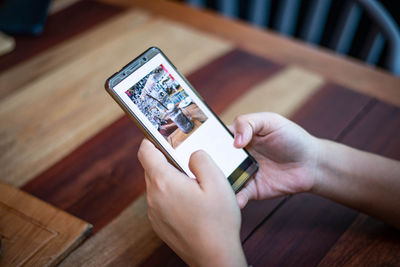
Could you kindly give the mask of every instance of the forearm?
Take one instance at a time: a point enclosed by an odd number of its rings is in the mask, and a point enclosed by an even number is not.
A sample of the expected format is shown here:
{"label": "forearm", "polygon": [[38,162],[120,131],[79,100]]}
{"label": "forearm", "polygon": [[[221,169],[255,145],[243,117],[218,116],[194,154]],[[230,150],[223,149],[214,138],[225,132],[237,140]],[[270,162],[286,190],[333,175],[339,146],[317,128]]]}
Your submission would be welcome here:
{"label": "forearm", "polygon": [[241,267],[248,266],[246,260],[242,247],[240,240],[240,238],[233,239],[228,242],[221,242],[222,238],[214,241],[210,237],[210,240],[205,247],[199,248],[195,250],[199,253],[194,253],[188,257],[187,263],[191,266],[196,266],[200,267],[205,266],[234,266]]}
{"label": "forearm", "polygon": [[325,140],[319,140],[318,164],[317,165],[314,185],[311,190],[314,193],[345,205],[356,209],[383,220],[388,223],[400,229],[400,163],[396,161],[376,155],[351,148],[340,144]]}

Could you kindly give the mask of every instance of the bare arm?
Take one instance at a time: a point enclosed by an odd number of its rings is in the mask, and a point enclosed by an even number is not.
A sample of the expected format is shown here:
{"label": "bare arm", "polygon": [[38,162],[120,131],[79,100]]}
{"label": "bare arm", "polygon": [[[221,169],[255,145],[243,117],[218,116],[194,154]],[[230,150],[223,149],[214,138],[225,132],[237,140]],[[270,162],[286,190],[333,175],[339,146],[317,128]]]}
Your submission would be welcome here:
{"label": "bare arm", "polygon": [[311,192],[356,209],[380,219],[400,229],[400,163],[396,161],[373,154],[354,149],[347,146],[326,140],[318,140],[319,145],[318,170]]}
{"label": "bare arm", "polygon": [[209,156],[202,152],[196,152],[191,156],[189,167],[198,180],[191,179],[173,167],[160,152],[147,140],[143,141],[138,153],[139,158],[145,171],[149,218],[155,231],[170,247],[190,265],[199,266],[246,266],[246,260],[240,243],[239,232],[241,221],[239,207],[243,208],[249,200],[259,200],[303,192],[311,192],[359,210],[381,219],[400,229],[400,162],[357,150],[331,141],[319,139],[312,136],[299,126],[279,115],[272,113],[258,113],[239,116],[231,128],[235,136],[234,146],[239,147],[246,147],[259,163],[259,170],[240,192],[235,196],[227,180]]}
{"label": "bare arm", "polygon": [[237,196],[238,202],[242,209],[250,199],[265,199],[287,194],[293,194],[301,192],[311,192],[356,209],[378,218],[400,229],[400,162],[369,153],[354,149],[338,143],[313,137],[296,124],[276,114],[270,113],[258,113],[240,116],[236,119],[232,129],[235,135],[235,147],[242,147],[246,146],[260,164],[260,169],[256,175]]}

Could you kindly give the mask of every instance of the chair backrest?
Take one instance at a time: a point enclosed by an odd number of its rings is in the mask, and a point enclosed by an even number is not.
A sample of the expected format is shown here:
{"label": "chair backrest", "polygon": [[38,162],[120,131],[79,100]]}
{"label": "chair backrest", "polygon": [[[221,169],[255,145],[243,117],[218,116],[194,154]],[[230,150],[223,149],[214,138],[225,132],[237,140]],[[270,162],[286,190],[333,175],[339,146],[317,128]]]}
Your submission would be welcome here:
{"label": "chair backrest", "polygon": [[[217,0],[215,8],[226,17],[243,17],[256,26],[271,28],[286,36],[294,36],[302,39],[309,44],[323,45],[341,54],[350,54],[355,38],[358,34],[360,23],[364,14],[370,19],[371,27],[363,27],[362,40],[357,43],[357,51],[352,51],[351,54],[371,65],[375,65],[380,61],[385,47],[387,51],[383,65],[395,75],[400,76],[400,34],[398,25],[381,3],[375,0],[347,0],[343,1],[321,0],[250,0],[246,1],[234,0]],[[207,7],[207,0],[185,0],[195,7]],[[334,19],[334,24],[327,25],[328,18]],[[298,18],[301,11],[302,17]]]}

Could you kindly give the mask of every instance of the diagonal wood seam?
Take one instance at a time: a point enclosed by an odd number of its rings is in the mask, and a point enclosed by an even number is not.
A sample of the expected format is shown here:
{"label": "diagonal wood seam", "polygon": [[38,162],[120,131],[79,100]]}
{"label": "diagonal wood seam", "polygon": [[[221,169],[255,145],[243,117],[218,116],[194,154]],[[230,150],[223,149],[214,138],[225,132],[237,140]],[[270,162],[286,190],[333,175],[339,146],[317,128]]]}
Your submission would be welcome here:
{"label": "diagonal wood seam", "polygon": [[[3,206],[7,213],[11,212],[20,217],[24,220],[32,224],[49,233],[51,234],[37,247],[32,251],[26,257],[20,264],[21,266],[25,264],[29,259],[39,251],[52,239],[59,235],[59,232],[49,227],[44,225],[38,221],[31,217],[14,208],[9,206],[2,202],[0,202],[0,206]],[[1,231],[4,229],[0,229],[0,231],[1,237],[5,239],[11,239],[11,237],[7,236],[7,233],[1,233]]]}
{"label": "diagonal wood seam", "polygon": [[322,77],[312,72],[301,69],[295,66],[288,66],[279,72],[272,77],[268,77],[266,80],[261,82],[254,87],[223,111],[221,118],[224,122],[228,124],[232,123],[234,119],[237,115],[250,113],[263,112],[274,112],[282,115],[288,117],[299,107],[316,91],[322,86],[325,81]]}
{"label": "diagonal wood seam", "polygon": [[132,254],[138,253],[132,256],[138,262],[130,262],[134,265],[144,260],[155,248],[159,246],[162,242],[153,231],[147,216],[147,206],[145,193],[122,212],[122,214],[105,227],[99,232],[84,243],[79,249],[71,253],[61,264],[61,266],[84,266],[109,265],[121,255],[132,249],[145,239],[151,241],[146,248],[147,251],[132,251]]}
{"label": "diagonal wood seam", "polygon": [[[353,117],[341,131],[334,137],[333,141],[339,142],[345,139],[346,135],[350,133],[351,129],[353,129],[362,119],[366,117],[376,104],[378,100],[372,98],[360,109],[358,113],[353,116]],[[267,220],[272,217],[279,208],[275,208],[271,213],[266,215],[265,217],[256,227],[251,233],[252,234],[256,232],[264,223]],[[293,195],[288,196],[277,205],[281,208],[290,201]],[[345,230],[338,238],[331,247],[331,250],[335,246],[336,242],[342,238],[346,234],[348,230]],[[349,224],[348,229],[353,225],[358,218],[358,216],[356,216],[353,221]],[[245,244],[248,239],[247,237],[241,244]],[[319,261],[322,262],[324,257]]]}
{"label": "diagonal wood seam", "polygon": [[[36,249],[34,253],[30,253],[30,256],[26,258],[32,264],[56,264],[87,237],[91,230],[92,226],[86,222],[59,209],[41,200],[7,184],[0,182],[1,200],[0,204],[7,205],[6,209],[10,208],[23,218],[42,229],[45,229],[52,234],[50,238],[40,246],[40,249]],[[66,222],[68,227],[65,227]]]}
{"label": "diagonal wood seam", "polygon": [[[135,55],[152,45],[157,44],[162,46],[184,73],[192,71],[232,48],[230,44],[208,35],[197,33],[185,27],[159,19],[153,21],[131,35],[123,35],[102,45],[81,58],[75,59],[62,66],[3,100],[0,106],[0,134],[4,137],[2,141],[2,149],[6,152],[0,156],[2,179],[14,185],[19,186],[51,165],[115,120],[123,114],[116,104],[107,96],[103,89],[103,79],[129,60],[124,57],[115,55],[121,54],[126,56],[126,51]],[[82,73],[77,70],[77,66],[91,66],[95,61],[99,62],[93,71],[89,69],[89,73]],[[173,42],[164,36],[169,34],[177,35]],[[65,76],[75,77],[75,80],[64,80]],[[33,90],[35,94],[27,94]],[[98,57],[103,57],[100,62]],[[176,51],[176,47],[182,48]],[[53,89],[52,84],[56,85]]]}
{"label": "diagonal wood seam", "polygon": [[[248,108],[254,108],[245,112],[256,112],[265,111],[268,107],[268,102],[274,107],[271,111],[279,112],[286,116],[299,107],[314,92],[324,83],[323,79],[311,72],[302,70],[296,67],[287,67],[274,75],[272,78],[262,81],[256,85],[247,93],[242,97],[247,99],[246,101],[252,101],[252,96],[258,97],[259,90],[266,94],[270,94],[275,95],[275,98],[267,98],[267,101],[263,102],[261,106],[255,105]],[[131,210],[137,210],[137,206],[143,209],[136,211],[141,215],[146,214],[147,207],[145,201],[144,196],[142,196],[136,200],[128,207],[116,218],[85,243],[79,250],[71,254],[63,263],[68,266],[79,264],[90,265],[94,263],[91,259],[96,258],[96,261],[106,262],[107,265],[114,261],[118,261],[118,257],[124,257],[129,254],[129,250],[134,248],[134,246],[139,240],[134,239],[131,244],[123,248],[123,251],[113,252],[111,256],[114,257],[109,259],[111,252],[106,249],[109,244],[109,235],[114,234],[120,235],[120,231],[115,230],[125,227],[123,232],[131,233],[135,231],[134,227],[127,226],[128,222],[143,223],[149,223],[147,218],[137,217],[132,217]],[[297,95],[290,100],[291,108],[286,108],[282,109],[280,106],[272,105],[274,101],[278,100],[282,96],[277,92],[282,84],[286,84],[289,88],[297,84],[298,88]],[[233,117],[232,111],[238,109],[234,106],[241,106],[240,99],[227,108],[223,113],[223,117],[226,121]],[[149,246],[155,248],[163,244],[155,235],[150,226],[145,230],[148,231],[144,236],[148,235],[153,241]],[[147,248],[147,252],[140,252],[140,256],[134,258],[138,261],[131,264],[138,264],[147,258],[153,252]],[[101,251],[107,251],[99,255],[97,250],[99,245]],[[101,260],[103,254],[108,256]],[[276,209],[270,214],[265,215],[270,217]],[[260,106],[263,110],[259,110]],[[284,201],[278,205],[282,205]]]}

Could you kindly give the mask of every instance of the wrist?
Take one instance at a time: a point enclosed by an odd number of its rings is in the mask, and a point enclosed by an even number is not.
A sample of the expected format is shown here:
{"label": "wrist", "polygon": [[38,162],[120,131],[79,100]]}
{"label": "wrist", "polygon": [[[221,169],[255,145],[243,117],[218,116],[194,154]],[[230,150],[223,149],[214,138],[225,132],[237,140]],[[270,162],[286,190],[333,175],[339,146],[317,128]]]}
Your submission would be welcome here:
{"label": "wrist", "polygon": [[326,175],[326,167],[328,163],[327,159],[327,155],[329,150],[326,143],[330,141],[318,138],[314,138],[314,153],[313,162],[312,181],[312,185],[309,191],[311,193],[318,194],[323,186],[323,182],[324,178]]}
{"label": "wrist", "polygon": [[188,264],[191,266],[247,266],[247,262],[245,258],[239,235],[234,237],[226,239],[222,238],[218,240],[214,240],[210,239],[203,247],[203,253],[198,253],[191,263]]}

